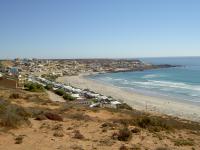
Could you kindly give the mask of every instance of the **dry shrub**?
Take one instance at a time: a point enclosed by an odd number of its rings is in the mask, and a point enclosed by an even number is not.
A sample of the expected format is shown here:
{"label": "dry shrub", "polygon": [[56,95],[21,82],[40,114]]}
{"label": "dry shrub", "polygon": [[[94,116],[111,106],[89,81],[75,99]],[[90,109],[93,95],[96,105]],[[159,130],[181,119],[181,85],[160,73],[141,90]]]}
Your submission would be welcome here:
{"label": "dry shrub", "polygon": [[118,133],[114,133],[113,135],[113,139],[117,139],[116,138],[120,141],[127,141],[131,140],[132,136],[132,132],[127,128],[122,128],[124,129],[120,129]]}
{"label": "dry shrub", "polygon": [[40,115],[39,115],[34,119],[40,121],[48,119],[42,114]]}
{"label": "dry shrub", "polygon": [[60,113],[62,113],[68,111],[73,108],[73,105],[68,104],[64,104],[60,106],[62,107],[59,108]]}
{"label": "dry shrub", "polygon": [[182,138],[174,140],[174,145],[177,146],[194,146],[195,144],[193,140],[189,139],[185,140],[187,139],[183,139]]}
{"label": "dry shrub", "polygon": [[72,119],[79,121],[88,121],[92,119],[87,115],[82,114],[84,113],[74,113],[76,114],[71,114],[68,116],[71,120]]}
{"label": "dry shrub", "polygon": [[85,150],[81,147],[83,146],[76,145],[72,145],[70,148],[70,149],[75,150]]}
{"label": "dry shrub", "polygon": [[74,133],[74,137],[72,138],[81,139],[79,140],[84,139],[84,137],[80,132],[79,130],[75,130]]}
{"label": "dry shrub", "polygon": [[112,123],[116,124],[117,124],[117,123],[122,125],[125,126],[134,125],[135,123],[136,122],[132,119],[117,119],[112,121],[114,122]]}
{"label": "dry shrub", "polygon": [[101,127],[101,128],[112,127],[115,125],[112,123],[106,122],[102,124]]}
{"label": "dry shrub", "polygon": [[118,149],[121,150],[128,150],[128,148],[124,145],[123,145]]}
{"label": "dry shrub", "polygon": [[10,104],[11,105],[7,105],[2,112],[0,116],[1,121],[1,125],[6,127],[15,128],[16,128],[22,125],[23,124],[29,125],[30,123],[31,122],[27,119],[30,117],[30,114],[22,107],[16,105]]}
{"label": "dry shrub", "polygon": [[138,133],[142,131],[138,128],[135,128],[130,131],[133,133]]}
{"label": "dry shrub", "polygon": [[99,141],[100,144],[98,145],[103,146],[112,146],[115,142],[112,140],[108,138],[104,138]]}
{"label": "dry shrub", "polygon": [[129,110],[133,110],[133,108],[127,104],[125,103],[117,105],[117,109],[122,109]]}
{"label": "dry shrub", "polygon": [[54,130],[63,130],[63,125],[61,124],[57,124],[51,129]]}
{"label": "dry shrub", "polygon": [[154,117],[150,117],[144,116],[146,117],[142,117],[137,120],[137,124],[139,127],[148,129],[149,131],[158,132],[162,130],[169,130],[171,127],[163,121],[161,119]]}
{"label": "dry shrub", "polygon": [[14,93],[10,95],[9,98],[13,99],[17,99],[21,98],[20,94],[18,93]]}
{"label": "dry shrub", "polygon": [[160,147],[156,148],[156,150],[169,150],[169,148],[163,147]]}
{"label": "dry shrub", "polygon": [[43,115],[44,113],[44,112],[43,108],[37,107],[31,107],[26,110],[29,112],[30,115],[31,113],[31,117],[34,118],[38,117],[39,115]]}
{"label": "dry shrub", "polygon": [[51,127],[49,123],[44,122],[43,124],[42,122],[42,126],[41,124],[40,129],[51,129]]}
{"label": "dry shrub", "polygon": [[56,130],[53,135],[53,136],[58,137],[63,137],[64,135],[63,130]]}
{"label": "dry shrub", "polygon": [[15,144],[21,144],[23,141],[24,136],[22,135],[20,135],[16,137],[15,140]]}
{"label": "dry shrub", "polygon": [[4,100],[0,100],[0,114],[2,114],[6,109],[9,104],[10,106],[10,103],[9,102]]}
{"label": "dry shrub", "polygon": [[49,112],[45,112],[47,113],[44,113],[45,117],[49,119],[50,120],[59,121],[63,121],[63,118],[57,114]]}

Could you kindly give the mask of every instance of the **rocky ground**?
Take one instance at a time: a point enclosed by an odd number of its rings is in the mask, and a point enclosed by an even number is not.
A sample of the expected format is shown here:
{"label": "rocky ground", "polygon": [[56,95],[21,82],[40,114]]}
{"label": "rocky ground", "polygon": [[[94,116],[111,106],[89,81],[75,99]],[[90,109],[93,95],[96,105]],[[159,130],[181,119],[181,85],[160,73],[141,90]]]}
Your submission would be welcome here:
{"label": "rocky ground", "polygon": [[68,102],[64,103],[54,102],[50,100],[47,93],[36,93],[19,90],[16,90],[0,88],[0,149],[7,150],[53,150],[57,149],[64,150],[90,150],[99,149],[128,150],[126,149],[141,150],[196,150],[200,149],[200,125],[197,123],[166,116],[154,116],[134,110],[128,110],[122,109],[118,110],[97,108],[91,109],[81,106],[75,106]]}

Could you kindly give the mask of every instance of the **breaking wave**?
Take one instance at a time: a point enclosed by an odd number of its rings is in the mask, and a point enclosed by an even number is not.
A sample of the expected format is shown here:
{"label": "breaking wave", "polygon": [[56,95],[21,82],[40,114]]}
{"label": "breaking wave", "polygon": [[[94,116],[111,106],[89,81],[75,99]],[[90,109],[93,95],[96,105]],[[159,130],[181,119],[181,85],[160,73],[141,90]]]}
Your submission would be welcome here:
{"label": "breaking wave", "polygon": [[147,74],[149,75],[145,75],[141,78],[147,79],[154,78],[165,77],[165,75],[151,74]]}
{"label": "breaking wave", "polygon": [[183,89],[188,90],[200,92],[200,86],[196,85],[192,85],[184,83],[178,82],[162,81],[149,80],[146,82],[132,82],[133,85],[141,85],[155,87],[167,88],[164,90],[168,90],[169,92],[169,88]]}

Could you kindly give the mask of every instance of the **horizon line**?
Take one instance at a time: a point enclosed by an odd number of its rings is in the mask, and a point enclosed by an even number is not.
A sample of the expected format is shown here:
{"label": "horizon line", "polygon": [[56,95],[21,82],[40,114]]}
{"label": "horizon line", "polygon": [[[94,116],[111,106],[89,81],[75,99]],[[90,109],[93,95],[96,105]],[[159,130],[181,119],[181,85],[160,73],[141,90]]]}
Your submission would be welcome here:
{"label": "horizon line", "polygon": [[7,60],[22,59],[38,59],[43,60],[41,59],[48,60],[71,60],[86,59],[136,59],[151,58],[189,58],[200,57],[200,56],[154,56],[156,57],[152,56],[146,56],[142,57],[120,57],[122,58],[118,57],[83,57],[67,58],[47,58],[31,57],[24,57],[8,58],[0,58],[0,60]]}

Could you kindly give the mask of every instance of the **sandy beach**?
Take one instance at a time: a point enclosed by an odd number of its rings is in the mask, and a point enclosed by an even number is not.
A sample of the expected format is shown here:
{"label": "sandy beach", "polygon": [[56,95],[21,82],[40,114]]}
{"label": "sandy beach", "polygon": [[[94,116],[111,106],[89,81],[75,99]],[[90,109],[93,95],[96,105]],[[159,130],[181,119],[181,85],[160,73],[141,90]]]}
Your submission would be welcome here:
{"label": "sandy beach", "polygon": [[93,91],[107,96],[111,96],[117,100],[121,100],[133,107],[134,109],[151,112],[152,113],[165,114],[180,118],[187,119],[200,122],[200,111],[199,106],[197,106],[190,104],[164,98],[149,96],[144,95],[133,92],[128,91],[118,88],[120,87],[113,86],[109,84],[106,84],[86,78],[85,75],[80,75],[78,76],[67,76],[58,78],[58,82],[66,83],[66,84],[83,89],[89,89]]}

